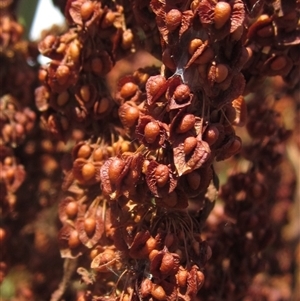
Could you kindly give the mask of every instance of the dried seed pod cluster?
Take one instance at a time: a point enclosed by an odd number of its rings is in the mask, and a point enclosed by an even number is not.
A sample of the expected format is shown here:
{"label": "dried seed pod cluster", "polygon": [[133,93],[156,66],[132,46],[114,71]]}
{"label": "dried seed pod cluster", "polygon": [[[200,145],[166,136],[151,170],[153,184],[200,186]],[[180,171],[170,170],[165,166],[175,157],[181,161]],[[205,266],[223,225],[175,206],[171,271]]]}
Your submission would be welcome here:
{"label": "dried seed pod cluster", "polygon": [[[288,215],[296,185],[296,177],[285,156],[285,146],[291,133],[284,126],[298,108],[295,103],[299,64],[299,1],[227,0],[115,0],[55,0],[65,15],[68,27],[58,32],[53,27],[38,45],[21,41],[22,29],[11,13],[17,2],[7,0],[0,3],[0,56],[4,63],[4,72],[0,72],[0,241],[5,250],[0,255],[0,284],[8,270],[8,282],[14,283],[14,273],[19,274],[19,266],[26,267],[25,283],[18,284],[15,295],[5,299],[23,300],[27,299],[92,301],[223,300],[287,300],[293,294],[284,286],[295,272],[291,246],[297,243],[295,238],[283,240],[282,229],[287,225]],[[47,65],[36,70],[36,46],[40,53],[52,59]],[[41,112],[41,128],[35,122],[32,103],[34,87],[36,108]],[[262,78],[278,75],[291,85],[289,90],[278,77],[260,86]],[[55,135],[51,138],[40,131],[49,129]],[[223,184],[218,198],[218,173]],[[151,53],[161,64],[148,56],[144,61],[145,51]],[[216,161],[229,160],[220,168]],[[81,276],[84,287],[75,283]],[[232,169],[227,177],[223,171]],[[271,287],[280,282],[282,287]],[[57,229],[57,211],[60,225]]]}
{"label": "dried seed pod cluster", "polygon": [[245,43],[246,48],[249,55],[249,59],[245,67],[245,74],[249,83],[249,89],[263,78],[270,76],[280,75],[291,87],[295,87],[299,82],[299,65],[300,61],[299,56],[299,38],[300,30],[298,21],[300,13],[299,8],[299,4],[296,0],[289,3],[281,1],[277,3],[264,4],[261,10],[261,14],[250,22]]}

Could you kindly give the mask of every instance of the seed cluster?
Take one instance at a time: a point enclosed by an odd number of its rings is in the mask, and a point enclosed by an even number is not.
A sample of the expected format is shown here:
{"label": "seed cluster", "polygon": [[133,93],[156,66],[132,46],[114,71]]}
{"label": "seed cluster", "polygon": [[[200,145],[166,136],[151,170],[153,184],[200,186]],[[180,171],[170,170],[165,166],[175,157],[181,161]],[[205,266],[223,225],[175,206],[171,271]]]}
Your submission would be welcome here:
{"label": "seed cluster", "polygon": [[[0,9],[0,58],[4,57],[6,77],[0,72],[1,87],[0,102],[0,242],[5,251],[0,256],[0,285],[8,270],[16,264],[27,266],[32,276],[32,285],[23,284],[16,300],[29,299],[93,301],[222,300],[239,301],[265,300],[288,301],[284,289],[276,291],[276,299],[266,277],[292,275],[293,257],[280,232],[287,223],[297,177],[286,159],[286,146],[293,132],[285,128],[285,109],[297,111],[295,86],[299,83],[299,0],[284,1],[202,0],[67,0],[55,1],[64,13],[68,27],[61,34],[51,29],[37,45],[21,41],[22,28],[14,19],[12,2],[6,1]],[[140,50],[147,51],[160,61],[160,65],[141,66],[125,74],[121,71],[116,84],[109,83],[112,74],[130,54],[130,62],[135,61],[133,54]],[[37,69],[37,51],[51,59],[48,64]],[[225,177],[217,162],[228,159],[231,173]],[[25,254],[9,254],[19,243]],[[42,122],[37,125],[33,97]],[[276,242],[276,253],[267,249]],[[75,285],[80,276],[84,286]],[[289,254],[290,259],[285,261],[283,254]]]}

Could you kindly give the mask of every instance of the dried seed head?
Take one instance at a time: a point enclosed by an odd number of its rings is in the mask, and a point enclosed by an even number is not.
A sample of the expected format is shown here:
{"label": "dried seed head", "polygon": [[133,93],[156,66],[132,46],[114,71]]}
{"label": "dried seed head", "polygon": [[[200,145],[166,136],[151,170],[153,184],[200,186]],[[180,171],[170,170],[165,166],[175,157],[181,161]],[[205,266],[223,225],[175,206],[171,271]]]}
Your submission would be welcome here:
{"label": "dried seed head", "polygon": [[173,95],[176,101],[180,103],[188,99],[190,95],[190,89],[188,85],[184,84],[181,84],[177,86],[174,92],[174,95]]}
{"label": "dried seed head", "polygon": [[115,158],[111,163],[109,167],[109,171],[108,172],[109,178],[112,183],[116,183],[119,178],[120,175],[125,166],[125,162],[119,158]]}
{"label": "dried seed head", "polygon": [[87,235],[91,237],[91,235],[92,237],[96,228],[96,222],[95,218],[91,217],[87,218],[85,218],[84,223],[84,229]]}
{"label": "dried seed head", "polygon": [[75,218],[78,212],[78,206],[77,202],[73,201],[72,201],[68,203],[65,209],[65,211],[69,219],[71,219]]}
{"label": "dried seed head", "polygon": [[197,144],[197,139],[194,137],[187,137],[184,142],[184,153],[187,155],[191,153],[195,148]]}
{"label": "dried seed head", "polygon": [[166,300],[167,296],[165,291],[164,290],[162,286],[155,284],[152,285],[151,293],[152,297],[153,297],[158,300],[161,301]]}
{"label": "dried seed head", "polygon": [[79,149],[77,153],[77,158],[82,158],[86,159],[90,156],[92,151],[91,147],[87,144],[83,144]]}
{"label": "dried seed head", "polygon": [[128,82],[124,84],[121,89],[120,92],[121,97],[127,99],[132,98],[130,97],[134,96],[138,89],[138,86],[132,82]]}
{"label": "dried seed head", "polygon": [[197,190],[199,188],[201,180],[201,176],[200,175],[197,171],[194,171],[188,174],[187,175],[187,181],[189,185],[192,188],[190,189]]}
{"label": "dried seed head", "polygon": [[156,181],[158,186],[161,187],[165,186],[169,179],[169,168],[165,165],[163,164],[159,164],[156,168],[154,173]]}
{"label": "dried seed head", "polygon": [[180,123],[176,129],[176,133],[184,133],[188,131],[194,127],[196,120],[195,116],[192,114],[186,114],[182,119]]}
{"label": "dried seed head", "polygon": [[82,20],[86,20],[90,18],[93,12],[94,8],[94,3],[91,1],[86,1],[81,5],[80,10],[80,14],[82,18]]}
{"label": "dried seed head", "polygon": [[84,180],[87,181],[93,178],[95,175],[96,170],[94,165],[93,164],[89,162],[89,163],[84,164],[82,168],[82,171],[81,172]]}
{"label": "dried seed head", "polygon": [[172,32],[173,31],[181,24],[182,14],[178,9],[171,9],[166,15],[166,16],[165,20],[167,29]]}
{"label": "dried seed head", "polygon": [[78,42],[75,41],[71,43],[68,49],[68,53],[70,57],[73,61],[77,62],[78,58],[79,60],[80,52],[80,47]]}
{"label": "dried seed head", "polygon": [[153,121],[152,121],[148,123],[147,123],[144,129],[144,133],[146,141],[150,144],[154,142],[160,133],[160,128],[157,122]]}
{"label": "dried seed head", "polygon": [[214,20],[215,28],[218,29],[222,28],[227,21],[229,20],[231,13],[231,8],[230,4],[226,2],[221,1],[217,3],[214,12]]}

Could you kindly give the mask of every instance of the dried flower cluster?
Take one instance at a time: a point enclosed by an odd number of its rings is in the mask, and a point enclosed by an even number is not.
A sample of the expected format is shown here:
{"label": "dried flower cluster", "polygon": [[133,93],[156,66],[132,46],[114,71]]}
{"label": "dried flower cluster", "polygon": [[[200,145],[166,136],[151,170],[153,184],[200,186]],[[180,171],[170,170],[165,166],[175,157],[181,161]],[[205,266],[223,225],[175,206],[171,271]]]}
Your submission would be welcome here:
{"label": "dried flower cluster", "polygon": [[[59,2],[69,26],[63,34],[50,33],[36,46],[41,54],[52,60],[37,71],[34,64],[37,53],[33,45],[20,39],[22,29],[13,17],[10,3],[1,8],[0,55],[4,58],[7,77],[1,74],[0,117],[0,192],[1,219],[8,225],[14,225],[13,215],[22,215],[21,226],[0,226],[0,244],[5,243],[5,253],[0,258],[0,283],[7,267],[18,257],[10,255],[8,233],[23,228],[17,239],[25,244],[30,234],[34,236],[34,250],[38,255],[30,268],[35,273],[31,284],[19,292],[19,299],[29,294],[32,301],[42,296],[54,301],[68,298],[83,301],[232,300],[289,300],[292,296],[292,283],[288,292],[279,286],[276,292],[267,283],[267,275],[292,275],[294,258],[279,232],[288,222],[288,211],[293,203],[296,177],[286,158],[286,145],[293,132],[285,128],[285,120],[278,104],[282,103],[296,112],[297,86],[299,82],[300,50],[299,1],[184,0],[132,0],[126,1],[68,0]],[[127,56],[140,50],[147,51],[162,62],[160,66],[149,64],[119,78],[114,91],[108,77]],[[227,160],[234,167],[225,184],[219,187],[219,168],[216,162]],[[30,210],[22,208],[25,196],[15,197],[18,189],[37,199]],[[71,289],[67,286],[76,270],[85,286]],[[43,258],[59,263],[61,268],[50,270],[43,266]],[[281,260],[276,268],[270,264],[288,251],[290,256],[288,263]],[[41,127],[36,123],[33,102],[34,96],[36,108],[40,113]],[[275,242],[278,247],[274,254],[267,248]],[[55,227],[57,211],[60,222],[58,234]],[[57,250],[65,261],[63,271]],[[21,185],[24,180],[31,185],[27,190]],[[270,80],[268,85],[262,81],[275,76],[277,80]],[[288,181],[284,179],[288,169],[291,175]],[[17,82],[13,83],[6,78],[13,76]],[[52,134],[45,139],[44,129]],[[46,290],[47,281],[52,275],[52,281]],[[35,223],[28,222],[33,217],[37,219]],[[60,284],[55,276],[63,277]],[[27,162],[25,169],[19,162]],[[58,247],[54,241],[58,235]]]}

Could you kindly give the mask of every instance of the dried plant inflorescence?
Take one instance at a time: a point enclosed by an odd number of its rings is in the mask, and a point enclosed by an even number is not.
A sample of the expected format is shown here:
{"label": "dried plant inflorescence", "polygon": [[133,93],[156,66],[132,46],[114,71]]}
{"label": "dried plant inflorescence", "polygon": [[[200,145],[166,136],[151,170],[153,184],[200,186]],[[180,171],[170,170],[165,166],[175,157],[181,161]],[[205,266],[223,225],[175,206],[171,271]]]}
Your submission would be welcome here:
{"label": "dried plant inflorescence", "polygon": [[[53,301],[70,298],[78,301],[115,300],[119,301],[194,300],[290,300],[293,288],[278,287],[274,295],[266,280],[269,276],[275,281],[292,276],[294,259],[284,261],[282,254],[291,254],[291,249],[285,246],[296,242],[294,236],[287,241],[278,233],[288,222],[287,211],[291,207],[296,180],[295,173],[291,171],[289,181],[283,177],[292,169],[286,158],[286,146],[293,131],[285,129],[286,117],[281,106],[288,110],[296,111],[296,88],[299,83],[299,1],[291,1],[195,0],[191,1],[147,0],[110,1],[90,0],[55,1],[65,15],[69,27],[62,33],[50,32],[36,45],[21,41],[22,28],[14,19],[10,3],[1,8],[0,55],[4,58],[7,74],[16,76],[17,82],[5,84],[0,96],[0,162],[1,208],[0,243],[6,247],[0,258],[0,281],[14,260],[24,262],[7,251],[17,241],[9,238],[20,228],[17,239],[25,245],[30,236],[34,236],[34,249],[38,256],[29,268],[35,275],[26,292],[36,298],[45,297]],[[149,51],[161,64],[133,67],[132,72],[122,72],[122,64],[128,56],[134,64],[139,52],[144,54]],[[51,59],[45,67],[29,66],[28,61],[36,59],[37,51]],[[64,259],[64,268],[60,264],[52,270],[43,267],[43,256],[54,262]],[[231,172],[224,181],[224,172],[216,162],[227,160]],[[31,209],[25,206],[23,191],[35,200]],[[40,124],[36,124],[36,114],[32,99],[40,113]],[[275,242],[279,246],[273,255],[268,247]],[[74,288],[80,274],[84,287]],[[1,75],[1,84],[7,83],[7,78]],[[271,264],[280,257],[277,268]],[[54,226],[59,215],[59,230]],[[50,137],[44,134],[45,129],[51,133]],[[20,223],[13,226],[15,218]],[[33,216],[37,222],[29,222]],[[219,188],[219,174],[222,184]]]}

